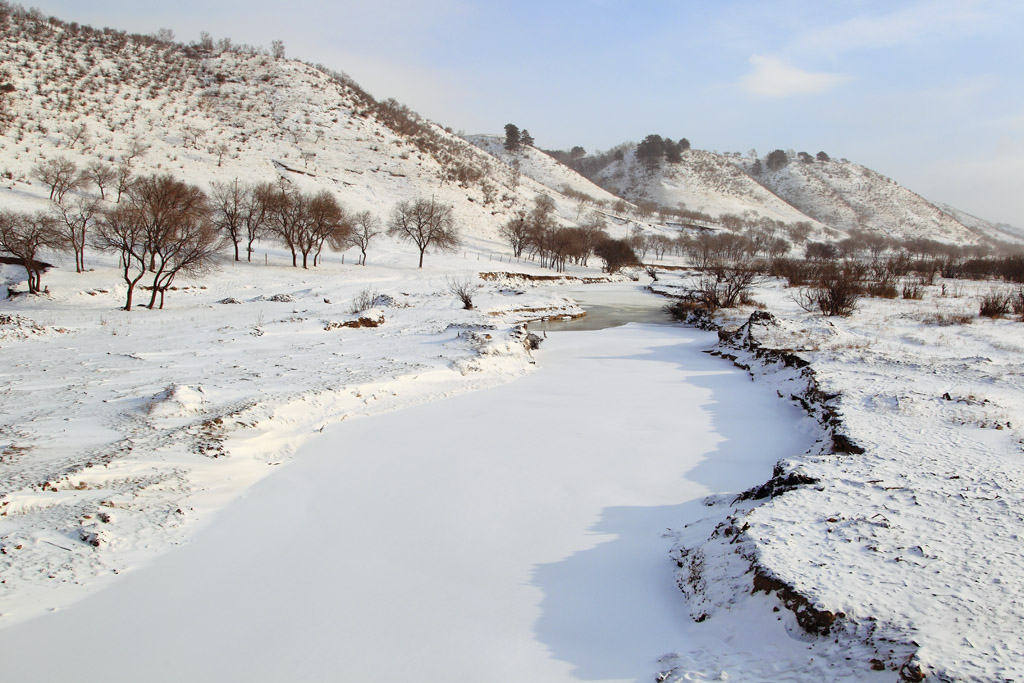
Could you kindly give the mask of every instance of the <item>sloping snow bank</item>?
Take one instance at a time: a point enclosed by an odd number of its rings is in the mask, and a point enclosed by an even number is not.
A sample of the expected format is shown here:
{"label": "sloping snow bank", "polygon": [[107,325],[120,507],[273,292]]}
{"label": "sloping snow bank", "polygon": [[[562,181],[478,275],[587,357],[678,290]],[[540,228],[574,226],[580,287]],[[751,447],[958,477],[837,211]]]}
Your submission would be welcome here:
{"label": "sloping snow bank", "polygon": [[[795,614],[809,639],[837,643],[866,673],[877,669],[901,680],[1015,680],[1024,675],[1024,648],[1016,632],[1024,619],[1024,549],[1019,536],[1024,515],[1024,466],[1020,417],[1024,410],[1024,376],[1020,364],[1019,321],[975,319],[973,324],[951,325],[991,287],[938,282],[921,301],[866,301],[850,319],[828,319],[797,313],[783,290],[768,285],[755,294],[781,316],[755,314],[745,327],[722,329],[720,352],[779,392],[800,402],[835,433],[805,455],[782,463],[760,500],[725,501],[704,536],[688,532],[676,548],[680,587],[690,596],[691,616],[712,621],[744,604],[752,591],[770,591]],[[680,679],[682,667],[668,678]]]}

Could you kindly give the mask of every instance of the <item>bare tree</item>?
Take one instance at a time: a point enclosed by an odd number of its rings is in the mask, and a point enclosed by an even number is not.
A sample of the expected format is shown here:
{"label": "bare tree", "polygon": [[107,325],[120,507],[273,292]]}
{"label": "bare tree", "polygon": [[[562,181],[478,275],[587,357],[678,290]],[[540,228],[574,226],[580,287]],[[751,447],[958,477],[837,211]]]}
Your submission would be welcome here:
{"label": "bare tree", "polygon": [[237,178],[229,183],[212,182],[211,187],[211,203],[214,225],[232,241],[234,248],[234,261],[240,261],[239,246],[245,225],[244,217],[247,209],[247,191]]}
{"label": "bare tree", "polygon": [[343,244],[352,229],[346,213],[331,193],[326,190],[312,196],[280,186],[265,193],[265,200],[268,229],[291,251],[293,266],[298,267],[298,255],[302,255],[302,268],[309,268],[309,256],[313,254],[313,266],[317,266],[324,243]]}
{"label": "bare tree", "polygon": [[134,165],[134,161],[144,156],[148,151],[150,146],[137,137],[131,139],[128,144],[127,148],[121,157],[124,164],[130,168]]}
{"label": "bare tree", "polygon": [[274,189],[272,183],[264,183],[252,187],[247,190],[245,198],[245,210],[243,214],[243,221],[247,243],[247,260],[251,262],[254,243],[263,236],[268,217],[268,208],[270,199],[273,195]]}
{"label": "bare tree", "polygon": [[42,182],[50,188],[49,199],[60,202],[66,193],[78,187],[81,181],[77,171],[77,167],[74,162],[62,157],[42,161],[35,165],[32,170],[33,176]]}
{"label": "bare tree", "polygon": [[117,191],[116,203],[120,203],[122,196],[128,189],[132,182],[133,176],[131,163],[126,159],[122,159],[118,164],[115,171],[115,187]]}
{"label": "bare tree", "polygon": [[138,282],[146,275],[149,258],[146,224],[140,208],[126,202],[105,212],[98,223],[94,242],[96,247],[103,251],[118,252],[123,279],[127,286],[125,310],[130,311],[132,307],[134,290]]}
{"label": "bare tree", "polygon": [[100,226],[98,243],[105,248],[119,251],[129,289],[126,310],[130,310],[132,289],[147,271],[152,275],[152,293],[148,307],[155,308],[159,296],[159,308],[163,307],[165,295],[177,275],[198,273],[209,266],[222,241],[210,217],[210,208],[205,194],[198,188],[174,179],[169,175],[141,177],[128,188],[128,204],[108,212]]}
{"label": "bare tree", "polygon": [[499,235],[505,239],[512,248],[514,257],[518,258],[521,257],[523,250],[528,246],[531,232],[527,215],[524,211],[520,211],[517,215],[507,221],[499,230]]}
{"label": "bare tree", "polygon": [[[359,248],[361,253],[359,265],[366,265],[367,250],[372,239],[380,234],[380,221],[375,215],[368,211],[364,211],[354,215],[352,219],[352,230],[346,241],[347,245]],[[339,249],[341,245],[336,245]]]}
{"label": "bare tree", "polygon": [[306,212],[305,202],[301,201],[301,193],[287,190],[283,183],[266,193],[267,226],[269,230],[284,246],[288,247],[291,253],[293,267],[298,267],[298,256],[302,234],[307,228],[308,217]]}
{"label": "bare tree", "polygon": [[[318,264],[324,244],[329,242],[331,245],[344,244],[352,232],[352,224],[351,219],[332,193],[326,190],[322,191],[306,199],[308,206],[310,234],[308,240],[314,255],[313,262],[314,267]],[[305,269],[308,252],[303,250],[303,266]]]}
{"label": "bare tree", "polygon": [[5,211],[0,213],[0,250],[11,254],[20,261],[27,271],[29,294],[36,294],[40,292],[41,276],[45,266],[38,259],[44,251],[60,251],[62,246],[54,215],[43,212],[32,214]]}
{"label": "bare tree", "polygon": [[221,167],[224,156],[230,151],[230,146],[222,141],[214,145],[210,150],[212,154],[216,155],[218,161],[217,166]]}
{"label": "bare tree", "polygon": [[97,161],[90,164],[83,172],[83,177],[93,182],[96,186],[100,193],[100,198],[105,201],[105,189],[113,183],[118,177],[117,171],[109,165],[101,161]]}
{"label": "bare tree", "polygon": [[419,251],[419,267],[422,268],[424,255],[429,248],[445,251],[454,251],[459,246],[459,236],[454,220],[452,206],[437,205],[433,200],[418,199],[414,201],[403,201],[396,206],[389,221],[388,234],[415,244]]}
{"label": "bare tree", "polygon": [[285,55],[285,46],[283,40],[273,40],[271,44],[271,50],[273,58],[276,60],[284,59]]}
{"label": "bare tree", "polygon": [[67,137],[67,145],[69,149],[73,149],[76,145],[80,145],[85,149],[89,147],[89,136],[88,125],[84,122],[79,124],[73,125],[67,129],[65,133]]}
{"label": "bare tree", "polygon": [[200,127],[186,122],[181,128],[183,143],[186,146],[190,146],[198,150],[199,148],[199,139],[205,131]]}
{"label": "bare tree", "polygon": [[61,219],[58,223],[59,232],[63,241],[74,252],[76,261],[76,272],[80,273],[84,272],[84,252],[88,231],[98,214],[100,202],[94,198],[78,196],[73,199],[67,198],[57,204]]}

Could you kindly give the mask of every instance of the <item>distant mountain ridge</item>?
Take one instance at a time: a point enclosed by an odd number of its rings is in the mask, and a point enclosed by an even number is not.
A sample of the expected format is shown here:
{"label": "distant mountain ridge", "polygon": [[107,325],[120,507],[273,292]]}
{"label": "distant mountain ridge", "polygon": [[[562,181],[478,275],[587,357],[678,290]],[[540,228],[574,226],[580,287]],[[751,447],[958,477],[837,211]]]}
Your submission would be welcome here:
{"label": "distant mountain ridge", "polygon": [[866,231],[901,239],[925,238],[952,244],[973,244],[991,240],[1020,242],[1024,237],[1024,230],[983,220],[944,204],[929,201],[889,178],[861,165],[844,160],[818,159],[805,155],[792,155],[782,167],[768,169],[763,159],[691,149],[683,151],[677,164],[662,160],[652,167],[638,159],[634,146],[619,145],[619,153],[595,169],[593,164],[580,163],[593,181],[617,195],[638,202],[648,201],[672,209],[682,207],[718,218],[725,216],[755,218],[764,217],[789,223],[806,221],[812,225],[812,236],[821,239],[838,239],[854,231]]}

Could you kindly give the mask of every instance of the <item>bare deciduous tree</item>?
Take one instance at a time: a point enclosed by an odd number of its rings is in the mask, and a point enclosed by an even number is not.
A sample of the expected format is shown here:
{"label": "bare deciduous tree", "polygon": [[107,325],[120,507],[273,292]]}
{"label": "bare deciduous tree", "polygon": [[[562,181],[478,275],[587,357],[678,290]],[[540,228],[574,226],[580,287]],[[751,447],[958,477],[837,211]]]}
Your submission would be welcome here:
{"label": "bare deciduous tree", "polygon": [[330,192],[326,190],[310,197],[299,191],[291,191],[282,186],[267,194],[267,212],[269,229],[291,251],[293,266],[298,267],[298,254],[302,254],[302,268],[308,268],[309,255],[313,253],[313,265],[316,266],[325,243],[342,244],[352,228],[344,210]]}
{"label": "bare deciduous tree", "polygon": [[76,257],[76,272],[80,273],[84,272],[84,251],[86,244],[87,234],[95,219],[99,210],[100,201],[93,198],[78,196],[73,199],[67,198],[57,204],[61,219],[58,224],[60,234],[65,244],[70,247]]}
{"label": "bare deciduous tree", "polygon": [[73,149],[76,145],[80,145],[85,149],[89,147],[89,133],[88,126],[85,122],[73,125],[67,129],[65,133],[67,137],[67,145],[69,149]]}
{"label": "bare deciduous tree", "polygon": [[[365,266],[366,262],[367,250],[372,239],[380,234],[379,226],[380,222],[377,216],[368,211],[364,211],[356,214],[352,217],[352,229],[351,233],[346,240],[346,245],[359,248],[361,253],[359,264]],[[339,247],[343,245],[335,245]]]}
{"label": "bare deciduous tree", "polygon": [[518,258],[522,256],[523,251],[528,245],[531,232],[530,226],[526,212],[520,211],[517,215],[507,221],[499,230],[499,235],[505,239],[512,248],[514,257]]}
{"label": "bare deciduous tree", "polygon": [[35,165],[32,170],[33,176],[49,187],[49,199],[60,202],[66,193],[78,187],[82,181],[77,171],[77,166],[74,162],[62,157],[42,161]]}
{"label": "bare deciduous tree", "polygon": [[98,223],[94,243],[99,250],[118,253],[123,278],[127,286],[125,310],[130,311],[132,307],[134,290],[137,284],[146,273],[149,258],[146,234],[146,223],[139,208],[126,202],[105,212]]}
{"label": "bare deciduous tree", "polygon": [[93,182],[96,186],[100,193],[100,198],[105,201],[105,189],[113,183],[117,179],[118,175],[116,170],[108,164],[100,161],[97,161],[90,164],[83,172],[83,177]]}
{"label": "bare deciduous tree", "polygon": [[451,206],[439,205],[432,200],[419,199],[414,201],[403,201],[396,206],[389,221],[388,234],[404,241],[412,242],[419,250],[419,267],[422,268],[424,255],[429,248],[445,251],[454,251],[459,246],[459,236],[455,223]]}
{"label": "bare deciduous tree", "polygon": [[0,251],[8,252],[21,261],[27,272],[29,293],[36,294],[40,292],[41,277],[44,267],[38,260],[44,251],[60,251],[62,246],[55,216],[42,212],[32,214],[5,211],[0,213]]}
{"label": "bare deciduous tree", "polygon": [[212,258],[223,242],[210,217],[210,208],[205,194],[198,188],[174,179],[168,175],[139,177],[128,189],[129,202],[106,213],[99,227],[97,244],[103,248],[120,252],[125,280],[129,287],[125,309],[130,310],[133,287],[148,271],[152,276],[152,294],[148,305],[150,309],[163,307],[165,296],[177,275],[198,273],[210,266]]}
{"label": "bare deciduous tree", "polygon": [[[324,244],[343,245],[352,233],[352,224],[351,219],[332,193],[324,190],[307,199],[310,222],[310,233],[308,242],[314,255],[313,262],[314,267],[319,264],[320,257]],[[303,251],[303,267],[306,267],[307,252]]]}
{"label": "bare deciduous tree", "polygon": [[247,189],[236,179],[229,183],[212,182],[210,196],[213,213],[213,220],[216,227],[229,237],[234,247],[234,261],[240,261],[239,247],[244,227],[244,217],[246,210]]}

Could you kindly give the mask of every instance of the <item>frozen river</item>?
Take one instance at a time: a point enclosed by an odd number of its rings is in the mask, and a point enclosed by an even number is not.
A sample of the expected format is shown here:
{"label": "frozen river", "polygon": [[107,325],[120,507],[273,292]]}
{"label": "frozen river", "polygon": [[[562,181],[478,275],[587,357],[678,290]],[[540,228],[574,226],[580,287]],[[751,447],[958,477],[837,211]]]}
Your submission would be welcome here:
{"label": "frozen river", "polygon": [[504,386],[329,427],[276,472],[219,515],[194,541],[65,609],[4,630],[0,647],[6,680],[149,681],[623,681],[652,680],[659,655],[692,647],[711,648],[729,634],[692,624],[676,586],[664,532],[701,516],[707,494],[738,491],[767,480],[776,459],[805,451],[811,437],[795,428],[802,414],[725,362],[702,353],[712,336],[672,325],[632,324],[596,332],[551,332],[538,354],[539,371]]}

